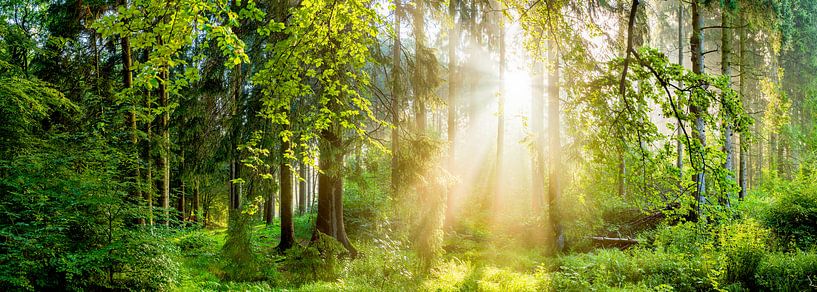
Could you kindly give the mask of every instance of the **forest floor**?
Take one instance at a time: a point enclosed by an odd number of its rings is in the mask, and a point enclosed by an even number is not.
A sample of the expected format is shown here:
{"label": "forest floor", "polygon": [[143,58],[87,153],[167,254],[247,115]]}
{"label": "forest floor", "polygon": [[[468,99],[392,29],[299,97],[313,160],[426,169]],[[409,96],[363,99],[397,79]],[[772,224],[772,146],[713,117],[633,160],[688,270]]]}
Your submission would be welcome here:
{"label": "forest floor", "polygon": [[[543,250],[529,247],[508,238],[487,240],[487,236],[447,234],[444,255],[432,264],[424,265],[409,247],[402,246],[396,241],[369,238],[353,241],[361,254],[355,259],[343,258],[337,262],[317,264],[313,266],[303,266],[307,255],[299,251],[294,251],[286,257],[276,254],[275,249],[280,231],[277,221],[273,226],[258,224],[253,227],[253,251],[258,255],[261,268],[257,278],[249,281],[225,281],[225,268],[220,260],[219,248],[224,245],[227,232],[226,228],[205,229],[181,233],[172,240],[182,248],[180,277],[175,289],[181,291],[274,291],[278,290],[299,291],[351,290],[356,291],[439,291],[463,290],[468,291],[529,291],[542,290],[547,281],[546,273],[557,261],[544,255]],[[296,217],[296,237],[304,246],[311,236],[311,222],[308,216]],[[295,257],[294,261],[288,261],[287,257]],[[318,271],[325,268],[332,271]]]}
{"label": "forest floor", "polygon": [[[252,226],[252,252],[255,263],[240,262],[231,266],[221,253],[228,231],[223,228],[190,230],[177,233],[170,238],[180,250],[178,275],[173,285],[175,291],[591,291],[800,291],[817,289],[817,246],[811,240],[816,237],[799,237],[803,242],[794,242],[773,231],[778,217],[786,224],[804,213],[817,211],[817,197],[810,195],[782,200],[785,204],[773,203],[767,194],[754,193],[733,211],[741,217],[726,220],[711,228],[691,222],[664,223],[638,234],[639,244],[625,250],[597,248],[574,238],[569,252],[549,257],[544,247],[526,242],[527,229],[499,223],[506,229],[490,231],[482,224],[462,224],[470,226],[443,235],[442,250],[430,257],[436,259],[428,262],[421,260],[424,251],[405,243],[419,241],[406,238],[396,239],[397,234],[411,234],[408,230],[396,231],[374,219],[361,220],[362,216],[350,216],[347,225],[352,243],[360,252],[355,259],[345,256],[345,250],[334,241],[310,242],[315,217],[307,215],[295,217],[295,236],[301,244],[281,256],[275,250],[280,232],[279,223],[269,226],[258,224]],[[791,188],[781,188],[785,196],[792,196]],[[810,228],[814,225],[795,225],[796,228]]]}

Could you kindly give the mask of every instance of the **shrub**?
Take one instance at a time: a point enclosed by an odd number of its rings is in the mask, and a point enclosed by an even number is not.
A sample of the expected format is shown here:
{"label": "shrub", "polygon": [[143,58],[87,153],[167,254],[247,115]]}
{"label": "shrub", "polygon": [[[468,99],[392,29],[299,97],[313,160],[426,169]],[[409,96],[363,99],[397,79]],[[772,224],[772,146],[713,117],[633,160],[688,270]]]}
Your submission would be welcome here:
{"label": "shrub", "polygon": [[782,194],[778,201],[768,208],[764,217],[766,225],[770,227],[786,247],[791,247],[792,243],[796,247],[805,249],[817,243],[817,190],[796,186]]}
{"label": "shrub", "polygon": [[281,269],[281,274],[288,282],[298,286],[308,283],[318,281],[334,281],[339,276],[341,267],[339,257],[347,251],[340,242],[325,234],[319,233],[319,239],[310,243],[308,246],[295,246],[287,250],[285,259],[282,264]]}
{"label": "shrub", "polygon": [[654,234],[654,240],[651,242],[653,247],[658,250],[670,253],[681,253],[700,254],[701,250],[701,243],[704,239],[698,226],[692,222],[686,222],[686,223],[670,226],[658,228]]}
{"label": "shrub", "polygon": [[173,255],[180,253],[177,247],[161,239],[149,236],[141,238],[135,238],[126,242],[123,248],[112,253],[114,261],[119,261],[114,280],[118,288],[149,291],[166,290],[175,285],[179,276],[180,265]]}
{"label": "shrub", "polygon": [[194,231],[180,239],[177,245],[181,250],[184,253],[188,255],[194,255],[203,253],[211,251],[212,248],[218,245],[217,241],[203,232],[199,231]]}
{"label": "shrub", "polygon": [[754,278],[755,270],[769,248],[768,243],[770,236],[770,231],[764,228],[756,221],[752,219],[721,227],[718,236],[719,245],[727,261],[727,280],[731,282],[739,281],[745,284],[750,288],[755,288]]}
{"label": "shrub", "polygon": [[415,255],[407,250],[401,242],[387,238],[385,239],[375,239],[372,245],[365,245],[359,246],[359,256],[352,261],[348,261],[342,271],[341,276],[346,282],[371,289],[380,290],[393,290],[397,287],[409,287],[417,284],[413,281],[419,273],[418,268],[420,266]]}
{"label": "shrub", "polygon": [[475,283],[479,276],[474,266],[471,262],[459,260],[455,258],[443,262],[431,269],[428,279],[422,283],[422,290],[427,291],[461,291],[476,290]]}
{"label": "shrub", "polygon": [[763,290],[772,291],[790,291],[817,290],[817,254],[813,253],[805,253],[799,252],[792,254],[784,254],[778,253],[769,255],[762,260],[757,267],[756,278],[757,283]]}
{"label": "shrub", "polygon": [[635,289],[643,289],[647,287],[662,287],[671,286],[681,291],[702,290],[711,289],[717,283],[712,283],[710,272],[717,269],[713,265],[712,261],[695,254],[671,253],[646,249],[636,249],[628,251],[623,251],[612,249],[603,249],[586,254],[574,255],[563,257],[560,271],[551,275],[553,286],[557,291],[567,290],[571,291],[598,290],[608,290],[612,288]]}

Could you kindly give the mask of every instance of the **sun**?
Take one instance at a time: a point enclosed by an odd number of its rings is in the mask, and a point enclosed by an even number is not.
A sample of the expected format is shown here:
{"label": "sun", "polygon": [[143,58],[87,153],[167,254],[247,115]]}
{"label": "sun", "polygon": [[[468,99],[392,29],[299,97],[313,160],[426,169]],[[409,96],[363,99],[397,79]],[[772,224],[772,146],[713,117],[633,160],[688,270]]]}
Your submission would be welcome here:
{"label": "sun", "polygon": [[504,82],[505,90],[505,106],[506,116],[526,115],[530,112],[531,100],[531,79],[526,66],[523,64],[512,64],[509,68]]}

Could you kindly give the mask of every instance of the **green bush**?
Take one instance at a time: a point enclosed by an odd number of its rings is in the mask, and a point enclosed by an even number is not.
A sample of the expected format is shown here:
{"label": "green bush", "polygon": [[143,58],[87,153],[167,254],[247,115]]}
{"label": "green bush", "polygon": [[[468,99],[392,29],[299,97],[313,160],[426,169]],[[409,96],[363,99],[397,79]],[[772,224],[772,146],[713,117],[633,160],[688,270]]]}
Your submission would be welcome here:
{"label": "green bush", "polygon": [[813,253],[805,253],[800,252],[792,254],[787,254],[777,253],[768,255],[758,264],[756,275],[756,281],[762,290],[771,291],[802,291],[809,290],[813,291],[817,290],[817,254]]}
{"label": "green bush", "polygon": [[681,253],[700,254],[701,250],[701,242],[705,239],[702,235],[698,225],[692,222],[687,222],[681,224],[664,227],[659,227],[653,234],[653,239],[650,243],[648,240],[648,246],[651,246],[658,250],[670,253]]}
{"label": "green bush", "polygon": [[218,246],[218,242],[213,238],[209,236],[205,233],[201,231],[195,231],[181,238],[177,244],[181,251],[187,255],[194,255],[203,253],[208,252],[212,252],[214,247]]}
{"label": "green bush", "polygon": [[414,254],[410,252],[401,242],[388,239],[382,240],[378,239],[374,241],[372,245],[367,244],[359,246],[359,256],[353,260],[346,262],[341,274],[341,278],[348,283],[380,291],[393,290],[397,287],[409,287],[417,285],[414,281],[420,274],[419,267],[420,265]]}
{"label": "green bush", "polygon": [[147,236],[139,238],[134,238],[126,242],[123,248],[117,250],[112,253],[114,261],[119,263],[115,267],[114,282],[118,288],[148,291],[165,290],[178,284],[180,263],[173,257],[180,252],[177,247],[160,238]]}
{"label": "green bush", "polygon": [[719,246],[725,257],[727,262],[727,280],[730,282],[741,282],[749,288],[755,288],[754,274],[758,265],[765,255],[769,250],[768,243],[771,235],[769,230],[764,228],[756,220],[749,219],[744,221],[733,224],[722,226],[718,235]]}
{"label": "green bush", "polygon": [[340,274],[341,269],[340,256],[347,252],[341,243],[326,234],[319,233],[319,240],[310,242],[309,246],[295,246],[287,250],[285,259],[281,266],[281,275],[290,283],[297,286],[316,281],[334,281]]}
{"label": "green bush", "polygon": [[610,288],[637,289],[648,287],[670,286],[683,291],[712,289],[718,283],[713,283],[710,274],[712,270],[717,270],[712,260],[692,254],[678,253],[670,253],[645,249],[636,249],[628,251],[624,251],[613,249],[602,249],[586,254],[571,255],[562,258],[561,270],[551,275],[553,288],[559,291],[609,290]]}
{"label": "green bush", "polygon": [[800,186],[796,183],[792,183],[793,186],[779,197],[777,201],[768,208],[764,217],[766,225],[770,227],[781,241],[785,247],[794,247],[804,249],[817,244],[817,190]]}

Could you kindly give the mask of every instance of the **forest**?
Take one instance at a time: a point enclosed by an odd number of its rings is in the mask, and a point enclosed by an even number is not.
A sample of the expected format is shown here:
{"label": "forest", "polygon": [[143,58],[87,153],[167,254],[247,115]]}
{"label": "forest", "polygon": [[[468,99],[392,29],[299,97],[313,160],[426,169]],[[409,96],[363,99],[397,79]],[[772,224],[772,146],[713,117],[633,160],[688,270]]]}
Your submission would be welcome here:
{"label": "forest", "polygon": [[0,291],[793,291],[817,291],[817,0],[20,0],[1,0],[0,5]]}

